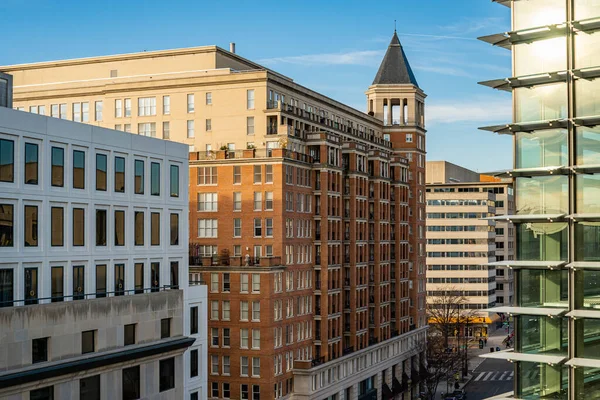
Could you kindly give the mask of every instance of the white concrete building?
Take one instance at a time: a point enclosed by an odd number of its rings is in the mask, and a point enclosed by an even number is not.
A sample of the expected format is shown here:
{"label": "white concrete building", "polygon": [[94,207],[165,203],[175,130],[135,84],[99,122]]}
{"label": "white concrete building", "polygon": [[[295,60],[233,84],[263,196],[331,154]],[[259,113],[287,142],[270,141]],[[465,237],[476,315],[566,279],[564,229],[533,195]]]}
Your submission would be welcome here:
{"label": "white concrete building", "polygon": [[180,144],[13,110],[0,107],[0,399],[69,399],[206,398],[206,286],[188,286],[188,146]]}

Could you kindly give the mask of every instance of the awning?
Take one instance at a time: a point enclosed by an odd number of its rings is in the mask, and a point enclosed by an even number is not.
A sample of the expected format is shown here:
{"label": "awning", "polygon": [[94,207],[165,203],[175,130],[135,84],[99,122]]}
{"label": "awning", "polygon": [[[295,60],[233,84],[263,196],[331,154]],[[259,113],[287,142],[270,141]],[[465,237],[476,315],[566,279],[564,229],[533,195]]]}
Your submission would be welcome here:
{"label": "awning", "polygon": [[553,317],[558,317],[563,315],[568,311],[566,308],[542,307],[523,307],[503,306],[495,307],[483,310],[483,311],[499,313],[504,313],[512,315],[533,315]]}

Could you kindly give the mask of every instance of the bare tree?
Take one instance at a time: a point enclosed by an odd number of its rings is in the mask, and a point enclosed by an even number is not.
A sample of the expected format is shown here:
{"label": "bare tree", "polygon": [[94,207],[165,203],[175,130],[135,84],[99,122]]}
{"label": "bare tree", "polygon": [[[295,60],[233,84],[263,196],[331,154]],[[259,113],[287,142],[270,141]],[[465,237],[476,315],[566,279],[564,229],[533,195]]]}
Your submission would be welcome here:
{"label": "bare tree", "polygon": [[422,379],[424,390],[424,395],[426,399],[431,400],[435,399],[436,392],[441,381],[446,381],[450,375],[460,370],[463,358],[463,354],[459,351],[453,352],[448,352],[448,348],[445,344],[442,336],[433,333],[428,335],[427,343],[423,344],[427,360],[426,364],[423,366],[425,369]]}
{"label": "bare tree", "polygon": [[472,314],[469,310],[464,309],[464,305],[467,301],[466,297],[462,295],[462,292],[454,287],[443,287],[435,291],[436,295],[428,297],[427,302],[428,321],[433,334],[437,334],[442,336],[445,348],[449,348],[449,336],[457,336],[460,327],[459,323],[461,319],[465,318],[467,313]]}

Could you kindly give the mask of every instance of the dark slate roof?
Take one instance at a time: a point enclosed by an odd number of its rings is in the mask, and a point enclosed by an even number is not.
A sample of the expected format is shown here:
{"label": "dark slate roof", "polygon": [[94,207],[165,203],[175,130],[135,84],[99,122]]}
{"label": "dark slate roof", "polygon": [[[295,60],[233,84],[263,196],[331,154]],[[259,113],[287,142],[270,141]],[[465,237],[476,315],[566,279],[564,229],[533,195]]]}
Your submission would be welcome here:
{"label": "dark slate roof", "polygon": [[378,84],[412,84],[418,87],[418,84],[404,52],[396,32],[395,31],[392,39],[375,78],[374,77],[373,85]]}

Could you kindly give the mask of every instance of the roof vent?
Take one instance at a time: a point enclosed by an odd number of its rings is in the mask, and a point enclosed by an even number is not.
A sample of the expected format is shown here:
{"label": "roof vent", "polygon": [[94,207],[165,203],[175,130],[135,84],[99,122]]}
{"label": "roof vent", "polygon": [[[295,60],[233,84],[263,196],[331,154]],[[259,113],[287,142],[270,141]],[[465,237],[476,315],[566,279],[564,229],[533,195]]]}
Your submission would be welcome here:
{"label": "roof vent", "polygon": [[235,44],[234,42],[230,42],[230,52],[235,54],[236,52],[235,48]]}

